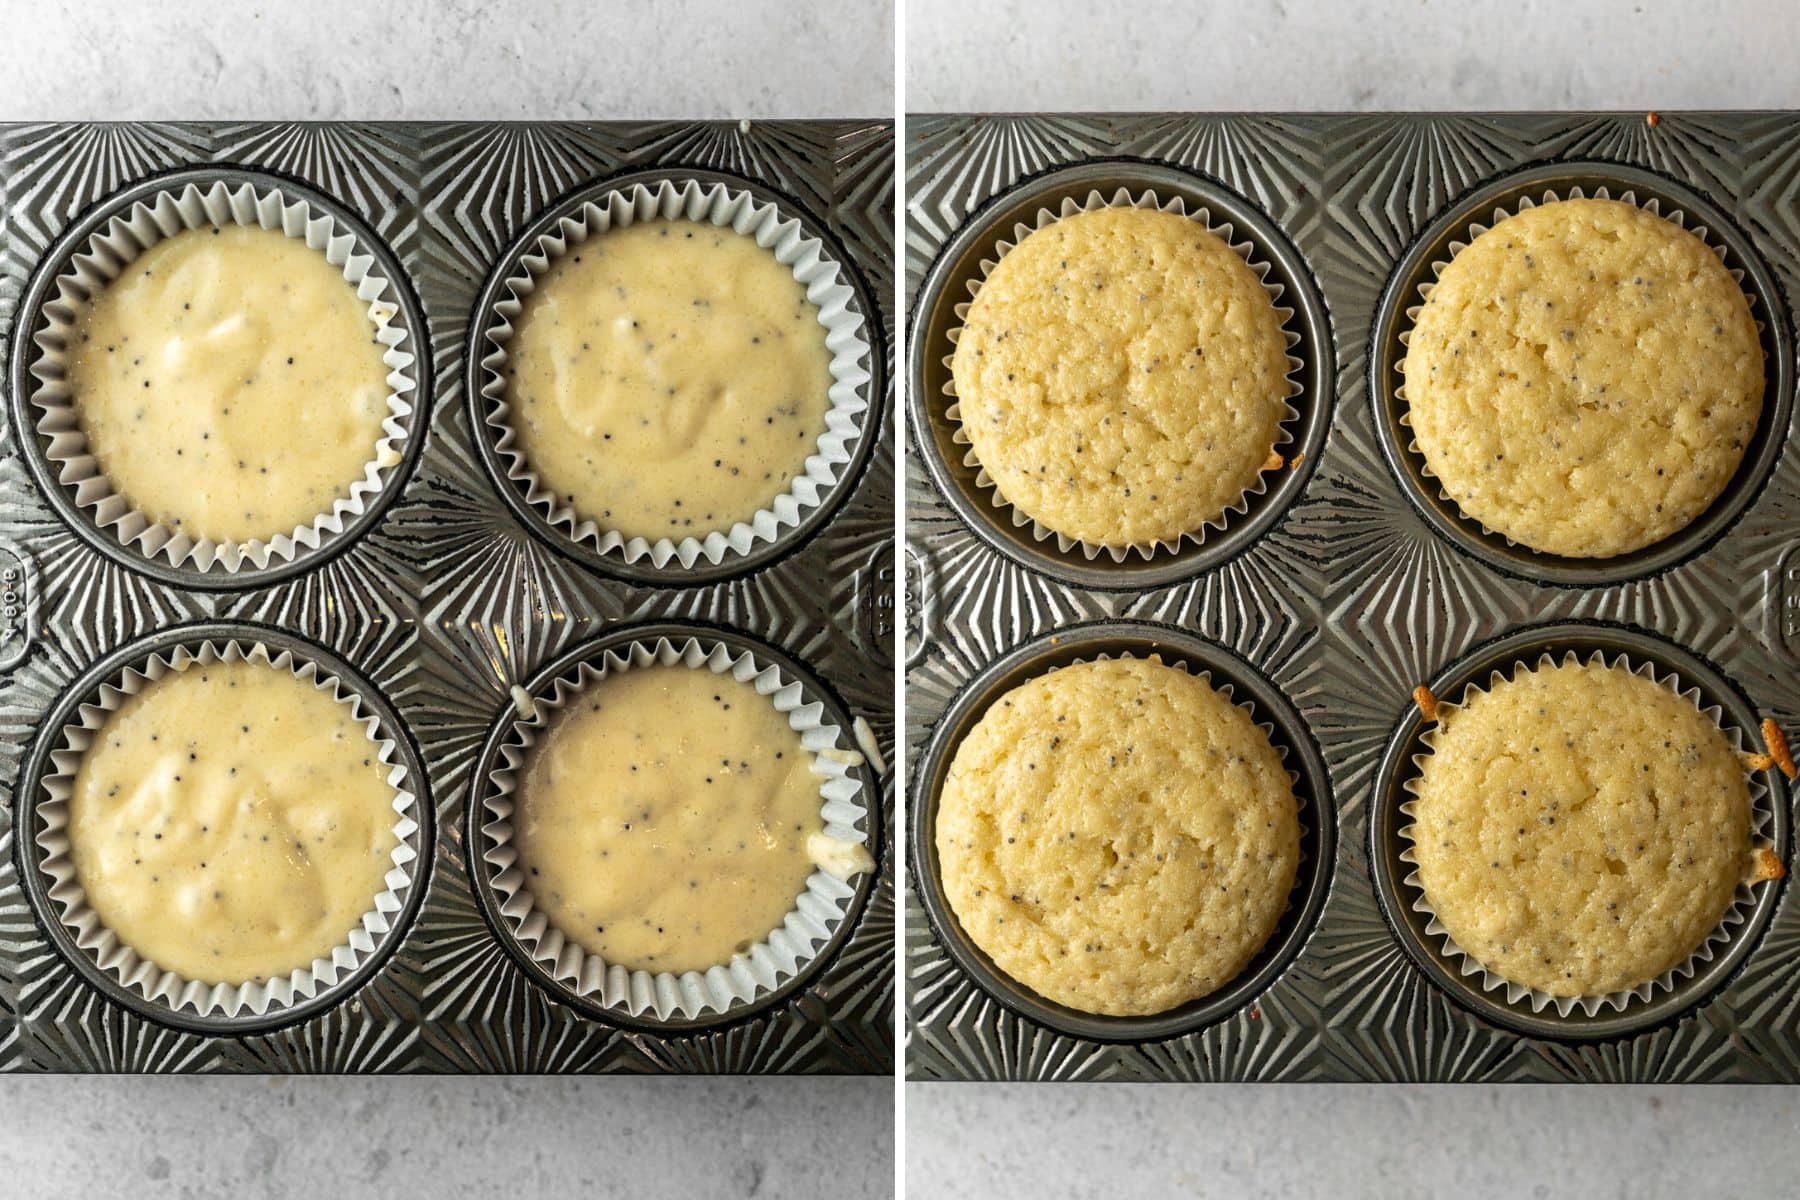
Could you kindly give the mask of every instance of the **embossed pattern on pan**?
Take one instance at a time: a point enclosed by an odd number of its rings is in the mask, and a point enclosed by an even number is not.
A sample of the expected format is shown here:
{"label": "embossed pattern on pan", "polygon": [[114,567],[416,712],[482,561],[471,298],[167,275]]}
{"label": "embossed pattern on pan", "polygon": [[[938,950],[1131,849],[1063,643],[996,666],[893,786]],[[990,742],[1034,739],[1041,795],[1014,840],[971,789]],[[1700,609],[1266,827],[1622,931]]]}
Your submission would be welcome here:
{"label": "embossed pattern on pan", "polygon": [[[1325,435],[1330,409],[1329,334],[1323,305],[1304,265],[1286,237],[1251,203],[1211,180],[1159,163],[1112,160],[1085,163],[1048,172],[1000,193],[939,250],[914,302],[908,397],[913,443],[940,494],[985,542],[1025,565],[1077,586],[1125,589],[1167,584],[1215,566],[1269,529],[1304,487]],[[1211,227],[1231,229],[1230,242],[1249,244],[1251,264],[1269,269],[1263,281],[1281,310],[1292,310],[1282,326],[1299,338],[1286,352],[1299,364],[1288,376],[1300,390],[1288,400],[1299,416],[1285,423],[1278,447],[1289,462],[1244,497],[1243,510],[1223,514],[1224,528],[1183,540],[1179,548],[1115,561],[1042,536],[1012,518],[1012,508],[997,503],[993,487],[979,484],[980,469],[966,461],[969,451],[948,411],[953,401],[946,394],[953,333],[962,324],[957,308],[967,302],[1003,243],[1014,244],[1017,227],[1037,228],[1040,211],[1057,213],[1065,200],[1082,207],[1094,193],[1109,199],[1122,188],[1136,197],[1149,190],[1163,203],[1182,202],[1189,214],[1204,212]]]}
{"label": "embossed pattern on pan", "polygon": [[[729,624],[775,646],[813,674],[888,755],[892,742],[893,445],[887,422],[892,327],[893,125],[884,121],[730,123],[60,124],[0,126],[0,336],[12,335],[26,283],[54,240],[91,205],[154,174],[203,164],[277,174],[334,200],[391,250],[429,325],[431,397],[420,409],[419,459],[390,509],[331,556],[249,589],[209,590],[147,574],[105,555],[57,513],[16,453],[0,456],[0,776],[14,789],[37,725],[73,681],[121,646],[187,621],[255,622],[303,636],[350,664],[391,702],[426,771],[436,831],[418,911],[388,959],[330,1006],[266,1031],[222,1037],[145,1017],[94,989],[50,943],[25,898],[11,804],[0,806],[0,1071],[464,1073],[885,1073],[893,1067],[893,883],[885,857],[892,830],[875,830],[883,860],[836,953],[780,1002],[716,1029],[656,1033],[595,1019],[540,988],[494,937],[468,884],[461,817],[480,743],[518,684],[574,645],[628,620]],[[478,291],[504,248],[553,201],[611,175],[660,167],[714,170],[751,179],[816,214],[865,285],[874,358],[868,459],[830,517],[774,562],[725,582],[653,589],[609,579],[546,547],[515,518],[480,464],[462,390],[467,334]],[[882,771],[878,809],[885,821],[893,779]]]}
{"label": "embossed pattern on pan", "polygon": [[[918,765],[931,732],[973,678],[1019,646],[1080,622],[1154,620],[1230,648],[1292,701],[1322,750],[1338,824],[1332,885],[1312,936],[1254,1003],[1202,1028],[1152,1041],[1101,1041],[1031,1019],[982,986],[946,947],[924,912],[918,876],[909,876],[905,949],[908,1073],[912,1078],[1069,1080],[1800,1081],[1800,1036],[1790,1020],[1793,971],[1800,970],[1800,915],[1790,887],[1771,894],[1765,925],[1738,965],[1666,1019],[1634,1031],[1530,1035],[1482,1015],[1427,976],[1390,929],[1370,878],[1370,820],[1378,764],[1415,688],[1482,643],[1540,623],[1629,624],[1690,651],[1728,682],[1756,717],[1800,724],[1800,630],[1785,599],[1800,589],[1791,513],[1800,509],[1800,470],[1789,394],[1769,396],[1772,463],[1729,527],[1656,572],[1560,588],[1501,569],[1452,543],[1423,516],[1384,459],[1370,383],[1371,330],[1395,267],[1433,222],[1479,185],[1541,164],[1599,161],[1650,172],[1710,200],[1772,279],[1775,304],[1800,286],[1800,223],[1791,200],[1800,141],[1791,113],[1665,114],[1654,128],[1639,114],[1411,116],[927,116],[908,119],[907,293],[916,321],[927,275],[955,235],[1017,184],[1073,164],[1142,158],[1218,180],[1256,206],[1295,248],[1330,311],[1333,403],[1322,450],[1303,488],[1267,530],[1232,557],[1185,577],[1126,592],[1056,583],[973,531],[923,468],[908,470],[908,762]],[[1792,786],[1769,777],[1773,802],[1791,805]]]}
{"label": "embossed pattern on pan", "polygon": [[[1301,948],[1312,929],[1330,884],[1335,829],[1322,758],[1294,709],[1274,687],[1234,655],[1175,628],[1142,622],[1104,622],[1076,627],[1022,646],[992,664],[968,684],[939,721],[915,773],[917,784],[911,798],[909,847],[925,915],[960,966],[1016,1012],[1046,1026],[1096,1041],[1147,1041],[1174,1036],[1204,1027],[1253,1002]],[[1152,656],[1206,678],[1214,689],[1230,690],[1233,704],[1250,706],[1255,722],[1266,729],[1295,782],[1301,825],[1299,870],[1286,909],[1268,941],[1239,974],[1214,993],[1164,1013],[1143,1017],[1107,1017],[1081,1012],[1047,1000],[1000,971],[963,932],[945,897],[939,873],[935,831],[938,798],[961,740],[998,698],[1029,680],[1072,662],[1127,656],[1144,659]]]}

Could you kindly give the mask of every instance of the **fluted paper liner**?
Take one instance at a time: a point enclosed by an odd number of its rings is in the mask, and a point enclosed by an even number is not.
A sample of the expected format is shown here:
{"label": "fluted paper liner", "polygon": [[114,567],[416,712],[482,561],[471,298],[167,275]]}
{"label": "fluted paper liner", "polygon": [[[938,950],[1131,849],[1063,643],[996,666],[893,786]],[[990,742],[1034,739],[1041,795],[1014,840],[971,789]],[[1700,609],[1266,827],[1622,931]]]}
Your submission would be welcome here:
{"label": "fluted paper liner", "polygon": [[955,323],[947,333],[953,352],[942,359],[946,370],[943,392],[950,402],[944,414],[952,424],[952,440],[965,448],[964,465],[976,469],[976,486],[989,493],[992,508],[1009,510],[1014,527],[1027,527],[1038,542],[1054,539],[1062,553],[1077,548],[1090,562],[1104,553],[1115,563],[1124,563],[1133,552],[1148,561],[1158,553],[1178,550],[1184,543],[1203,544],[1209,530],[1223,532],[1232,518],[1247,514],[1252,499],[1268,491],[1267,477],[1273,468],[1265,465],[1235,502],[1198,529],[1185,531],[1180,537],[1125,546],[1109,546],[1082,541],[1056,531],[1017,509],[1003,496],[990,474],[982,467],[963,426],[955,391],[953,359],[971,303],[999,261],[1027,236],[1059,220],[1108,207],[1132,207],[1154,209],[1187,217],[1224,242],[1257,275],[1277,314],[1288,352],[1284,409],[1271,450],[1293,443],[1299,413],[1292,401],[1304,391],[1297,377],[1304,364],[1292,351],[1302,340],[1292,307],[1283,304],[1284,286],[1267,278],[1272,266],[1250,238],[1238,239],[1231,223],[1215,223],[1206,207],[1189,211],[1182,196],[1165,201],[1151,188],[1134,195],[1127,187],[1118,187],[1109,198],[1094,189],[1081,204],[1072,197],[1065,198],[1056,212],[1040,207],[1032,224],[1016,222],[1010,237],[999,240],[994,256],[981,259],[977,279],[969,282],[969,298],[954,304]]}
{"label": "fluted paper liner", "polygon": [[[1564,189],[1546,188],[1535,197],[1523,196],[1510,208],[1496,204],[1486,222],[1472,218],[1460,235],[1447,244],[1451,257],[1461,253],[1475,239],[1505,219],[1545,203],[1588,198],[1584,189],[1578,186]],[[1691,222],[1687,214],[1678,208],[1664,214],[1659,198],[1652,196],[1640,203],[1633,189],[1624,190],[1616,199],[1666,220],[1698,238],[1725,263],[1727,247],[1704,225]],[[1431,281],[1418,285],[1418,301],[1404,307],[1404,320],[1397,335],[1403,349],[1409,347],[1413,325],[1450,259],[1434,259],[1429,266]],[[1411,432],[1412,427],[1404,389],[1405,361],[1404,354],[1395,364],[1395,373],[1402,383],[1395,387],[1394,395],[1401,403],[1397,420],[1406,430],[1406,450],[1417,459],[1422,477],[1437,480]],[[1465,512],[1449,493],[1439,486],[1437,496],[1452,507],[1460,519],[1481,529],[1484,534],[1502,538],[1508,547],[1518,547],[1522,544]],[[1749,305],[1759,335],[1764,329],[1764,320],[1757,314],[1758,298],[1754,289],[1744,287],[1745,272],[1740,268],[1727,268]],[[1614,199],[1605,186],[1594,189],[1592,198],[1602,200]],[[1681,530],[1674,530],[1667,537],[1677,536]],[[1770,402],[1765,393],[1763,403]]]}
{"label": "fluted paper liner", "polygon": [[561,678],[517,709],[481,811],[482,859],[492,879],[502,926],[517,945],[562,984],[582,997],[634,1019],[690,1019],[751,1004],[802,972],[848,917],[856,886],[815,868],[784,921],[749,949],[703,971],[653,972],[609,963],[570,940],[535,906],[513,839],[514,793],[537,738],[570,699],[614,673],[656,665],[710,671],[750,683],[786,718],[814,759],[825,837],[866,846],[872,817],[863,784],[851,765],[846,731],[830,723],[823,704],[775,666],[762,664],[753,653],[699,637],[662,638],[607,649],[597,661],[579,664],[576,683]]}
{"label": "fluted paper liner", "polygon": [[[522,489],[526,502],[567,539],[632,564],[647,559],[656,567],[690,567],[702,560],[715,565],[779,539],[828,497],[853,459],[870,402],[871,352],[845,267],[830,257],[822,241],[807,234],[800,220],[781,211],[778,205],[722,183],[663,181],[652,187],[639,183],[592,198],[561,219],[520,257],[516,270],[504,279],[505,295],[496,302],[481,361],[485,432],[497,450],[507,477]],[[610,229],[673,218],[707,222],[751,238],[791,271],[818,312],[826,346],[832,354],[825,426],[800,475],[748,520],[680,539],[628,537],[575,510],[542,483],[515,442],[504,371],[513,324],[555,259]]]}
{"label": "fluted paper liner", "polygon": [[[1482,992],[1503,991],[1508,1004],[1527,1003],[1535,1014],[1551,1008],[1562,1018],[1579,1010],[1590,1018],[1605,1009],[1623,1011],[1631,1004],[1650,1000],[1656,993],[1669,991],[1719,954],[1747,918],[1756,898],[1751,883],[1741,881],[1724,916],[1698,947],[1678,964],[1635,988],[1601,994],[1564,997],[1512,982],[1489,969],[1455,943],[1426,898],[1417,870],[1413,817],[1417,800],[1406,801],[1398,807],[1405,821],[1396,832],[1408,844],[1397,857],[1412,868],[1402,881],[1413,895],[1411,908],[1427,917],[1425,937],[1438,939],[1446,958],[1455,960],[1455,971],[1464,978],[1472,977]],[[1488,691],[1522,671],[1581,664],[1620,668],[1665,687],[1691,703],[1718,726],[1741,761],[1748,754],[1741,730],[1725,721],[1723,709],[1717,705],[1700,708],[1701,695],[1697,686],[1687,685],[1672,668],[1659,675],[1651,663],[1636,663],[1622,652],[1609,659],[1597,650],[1584,660],[1571,650],[1558,659],[1545,652],[1533,664],[1519,658],[1508,672],[1492,670],[1486,687],[1471,681],[1456,702],[1440,702],[1447,710],[1465,705],[1471,693]],[[1746,769],[1751,803],[1751,847],[1770,847],[1773,818],[1769,788],[1759,773]],[[1408,794],[1417,797],[1419,770],[1435,748],[1441,721],[1422,734],[1428,753],[1413,755],[1414,774],[1402,784]]]}
{"label": "fluted paper liner", "polygon": [[[57,278],[41,310],[43,326],[31,335],[38,352],[29,369],[36,384],[28,399],[36,413],[35,429],[48,438],[47,454],[59,482],[74,489],[75,501],[103,532],[148,557],[209,574],[233,575],[247,565],[261,569],[319,548],[340,536],[391,479],[409,433],[405,420],[414,412],[415,355],[406,326],[392,322],[400,311],[396,283],[381,273],[379,261],[336,218],[271,180],[233,185],[220,180],[203,189],[194,182],[138,200],[103,224]],[[194,537],[154,521],[119,496],[89,450],[67,382],[67,348],[74,323],[89,302],[152,245],[186,230],[233,224],[258,227],[304,241],[338,269],[364,301],[388,370],[387,416],[362,477],[343,481],[344,493],[308,524],[240,543]]]}
{"label": "fluted paper liner", "polygon": [[[403,905],[402,894],[417,881],[418,855],[408,840],[418,827],[415,818],[417,800],[404,764],[395,753],[394,731],[382,729],[380,717],[362,705],[353,686],[302,655],[285,649],[275,654],[252,637],[210,639],[155,652],[102,685],[93,701],[81,704],[63,733],[61,748],[52,751],[36,800],[41,826],[35,840],[38,862],[53,910],[83,952],[120,985],[150,1002],[207,1016],[264,1015],[314,997],[354,973],[389,932]],[[395,844],[381,893],[371,897],[369,910],[330,955],[266,981],[237,984],[189,980],[156,964],[113,935],[89,905],[70,858],[67,806],[83,757],[123,701],[170,673],[222,663],[252,662],[287,671],[351,708],[388,773],[387,781],[394,790]]]}

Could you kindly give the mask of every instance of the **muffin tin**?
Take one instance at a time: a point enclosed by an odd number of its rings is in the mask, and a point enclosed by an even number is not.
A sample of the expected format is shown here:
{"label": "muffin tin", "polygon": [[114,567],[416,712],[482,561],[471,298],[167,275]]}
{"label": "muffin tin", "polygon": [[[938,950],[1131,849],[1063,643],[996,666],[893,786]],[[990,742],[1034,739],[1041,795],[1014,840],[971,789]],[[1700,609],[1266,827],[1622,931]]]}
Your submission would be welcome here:
{"label": "muffin tin", "polygon": [[[804,677],[847,731],[860,719],[885,758],[893,738],[893,444],[888,429],[891,334],[893,125],[882,120],[754,123],[60,124],[0,126],[0,333],[16,348],[34,326],[37,280],[102,205],[186,170],[281,182],[343,215],[394,272],[422,378],[415,430],[378,511],[287,569],[230,579],[157,569],[106,544],[32,467],[34,451],[14,418],[24,400],[12,375],[0,483],[0,888],[0,1071],[460,1073],[886,1073],[893,1065],[893,893],[888,861],[891,779],[872,762],[859,766],[877,872],[857,880],[848,916],[799,979],[750,1005],[689,1024],[614,1020],[575,1004],[527,970],[497,930],[470,870],[467,813],[485,744],[513,704],[512,689],[632,631],[682,629],[752,647]],[[821,517],[733,570],[637,581],[601,571],[524,523],[483,464],[482,435],[471,422],[469,345],[485,315],[479,298],[518,236],[562,201],[602,181],[654,171],[722,177],[779,199],[834,246],[863,311],[870,380],[858,455]],[[262,640],[347,666],[386,723],[419,786],[421,860],[391,932],[352,977],[263,1021],[210,1018],[131,998],[55,937],[29,842],[44,736],[80,691],[141,646],[203,635]]]}
{"label": "muffin tin", "polygon": [[[1740,727],[1770,717],[1792,733],[1800,723],[1800,459],[1793,427],[1794,345],[1788,297],[1800,283],[1800,218],[1788,181],[1800,159],[1800,126],[1789,113],[1664,115],[1653,124],[1642,114],[1430,116],[921,116],[907,120],[907,291],[910,327],[906,668],[910,843],[905,941],[907,1075],[914,1079],[1352,1081],[1800,1081],[1800,1031],[1792,1015],[1800,962],[1800,909],[1788,884],[1764,885],[1751,914],[1715,958],[1669,994],[1590,1018],[1514,1006],[1446,966],[1403,895],[1396,813],[1419,719],[1410,694],[1422,682],[1450,695],[1462,675],[1554,647],[1619,649],[1697,684]],[[1274,512],[1223,551],[1161,574],[1072,571],[1020,544],[969,499],[940,438],[944,296],[996,220],[1084,171],[1122,185],[1171,177],[1258,218],[1289,250],[1281,265],[1322,300],[1307,335],[1321,357],[1306,398],[1322,432]],[[958,730],[1000,679],[1035,673],[1069,652],[1056,639],[1180,638],[1246,668],[1299,714],[1298,739],[1315,741],[1326,774],[1313,810],[1331,817],[1317,913],[1296,900],[1288,943],[1193,1019],[1117,1038],[1094,1019],[1066,1022],[973,959],[939,900],[928,845],[936,776]],[[1596,571],[1478,542],[1414,483],[1390,423],[1399,334],[1421,273],[1460,227],[1519,196],[1575,187],[1650,195],[1705,225],[1752,296],[1771,363],[1763,426],[1731,488],[1686,537]],[[1766,772],[1776,848],[1792,870],[1792,783]]]}

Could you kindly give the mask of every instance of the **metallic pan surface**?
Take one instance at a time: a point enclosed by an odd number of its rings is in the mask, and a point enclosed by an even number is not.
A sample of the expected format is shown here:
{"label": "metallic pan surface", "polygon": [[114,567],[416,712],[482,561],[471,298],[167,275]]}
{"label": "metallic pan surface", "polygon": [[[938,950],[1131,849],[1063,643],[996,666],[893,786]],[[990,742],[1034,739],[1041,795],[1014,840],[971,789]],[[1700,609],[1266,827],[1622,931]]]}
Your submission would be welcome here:
{"label": "metallic pan surface", "polygon": [[[97,202],[151,175],[198,164],[217,164],[294,179],[340,204],[391,252],[422,311],[432,384],[424,438],[392,504],[348,546],[285,577],[227,589],[160,577],[114,560],[63,520],[32,479],[9,419],[0,442],[0,983],[0,1071],[203,1072],[887,1073],[893,1064],[892,828],[878,831],[881,871],[841,946],[798,988],[767,1009],[699,1029],[662,1033],[599,1021],[551,997],[494,938],[472,889],[464,856],[466,803],[476,757],[510,690],[583,643],[640,623],[677,622],[726,627],[775,646],[811,672],[851,716],[866,718],[883,748],[893,745],[893,447],[886,416],[854,486],[827,519],[748,572],[684,587],[648,587],[602,575],[546,545],[516,519],[480,463],[463,396],[466,347],[478,292],[504,248],[556,200],[605,177],[679,165],[743,177],[813,215],[842,249],[871,310],[878,415],[891,413],[893,124],[882,121],[733,123],[61,124],[0,126],[0,337],[11,339],[29,278],[53,242]],[[180,1028],[101,996],[60,955],[33,917],[18,874],[17,784],[37,727],[74,680],[121,646],[182,622],[261,622],[312,640],[352,665],[395,710],[426,770],[435,819],[427,886],[390,956],[339,1002],[280,1026],[231,1036]],[[875,798],[883,822],[891,821],[891,778]]]}
{"label": "metallic pan surface", "polygon": [[[1483,1010],[1448,972],[1426,971],[1404,947],[1370,880],[1371,816],[1382,758],[1408,718],[1413,686],[1438,680],[1473,650],[1533,625],[1628,626],[1689,650],[1758,716],[1800,726],[1800,462],[1793,422],[1794,365],[1788,298],[1800,293],[1800,120],[1790,113],[1666,114],[1652,127],[1641,114],[911,117],[907,124],[906,286],[912,328],[930,330],[929,282],[957,235],[1019,185],[1071,165],[1138,159],[1191,174],[1257,208],[1291,246],[1324,299],[1332,357],[1329,428],[1310,476],[1270,528],[1233,555],[1178,577],[1105,586],[1026,566],[969,526],[909,453],[906,550],[909,794],[915,820],[931,798],[920,768],[934,730],[974,680],[1023,645],[1081,622],[1145,621],[1177,627],[1234,653],[1288,697],[1322,752],[1338,824],[1329,892],[1309,939],[1267,987],[1202,1028],[1149,1040],[1103,1040],[1038,1021],[976,981],[927,920],[914,858],[909,869],[905,949],[907,1074],[916,1079],[1367,1081],[1800,1081],[1800,909],[1789,886],[1764,901],[1741,964],[1686,992],[1687,1002],[1642,1028],[1559,1026],[1522,1032]],[[1777,393],[1767,395],[1769,462],[1752,461],[1741,515],[1626,578],[1557,580],[1442,533],[1385,458],[1369,347],[1391,357],[1386,338],[1372,339],[1389,282],[1422,237],[1467,195],[1508,173],[1578,162],[1585,178],[1613,163],[1697,195],[1717,213],[1766,311]],[[930,427],[917,359],[909,378],[912,436]],[[1793,787],[1774,777],[1773,803],[1791,812]]]}

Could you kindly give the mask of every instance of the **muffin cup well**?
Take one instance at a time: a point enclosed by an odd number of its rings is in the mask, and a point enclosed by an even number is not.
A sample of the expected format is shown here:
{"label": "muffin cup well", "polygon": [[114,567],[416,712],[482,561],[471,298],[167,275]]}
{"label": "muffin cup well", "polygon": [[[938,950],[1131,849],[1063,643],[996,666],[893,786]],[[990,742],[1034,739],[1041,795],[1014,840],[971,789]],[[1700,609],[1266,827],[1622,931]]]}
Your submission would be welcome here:
{"label": "muffin cup well", "polygon": [[[403,748],[391,718],[363,696],[358,683],[295,640],[247,630],[241,633],[211,632],[184,638],[161,637],[74,697],[63,725],[46,729],[48,753],[41,755],[42,769],[22,800],[32,806],[28,840],[43,917],[59,926],[65,949],[117,990],[159,1011],[165,1019],[215,1032],[260,1028],[298,1017],[352,984],[396,938],[416,900],[424,842],[415,762]],[[330,955],[268,981],[233,984],[190,980],[162,968],[113,935],[89,905],[70,858],[67,805],[85,753],[126,698],[171,673],[221,663],[251,662],[286,671],[351,708],[380,761],[389,767],[396,841],[382,891],[370,898],[370,908]]]}
{"label": "muffin cup well", "polygon": [[[1636,989],[1599,995],[1559,998],[1491,973],[1453,942],[1426,901],[1416,873],[1411,826],[1419,767],[1435,743],[1436,727],[1410,707],[1392,737],[1377,772],[1370,819],[1372,878],[1379,901],[1401,944],[1429,977],[1483,1016],[1530,1036],[1573,1039],[1615,1037],[1677,1018],[1734,973],[1772,916],[1782,885],[1781,880],[1740,885],[1725,916],[1701,946],[1676,966]],[[1713,719],[1743,760],[1752,753],[1748,731],[1758,728],[1754,711],[1717,672],[1700,660],[1635,628],[1597,623],[1570,623],[1521,629],[1474,650],[1430,683],[1441,704],[1459,703],[1472,691],[1484,691],[1519,671],[1571,662],[1619,666],[1671,689]],[[1752,847],[1770,849],[1785,863],[1788,852],[1788,815],[1775,785],[1746,761],[1752,809]]]}
{"label": "muffin cup well", "polygon": [[[202,168],[147,182],[119,195],[84,225],[70,231],[74,241],[51,259],[28,296],[13,361],[16,414],[37,436],[27,442],[43,459],[34,463],[47,492],[64,499],[76,520],[99,536],[102,544],[179,581],[199,579],[241,585],[257,584],[364,527],[391,490],[411,444],[420,389],[419,323],[391,262],[368,234],[305,188],[266,176]],[[195,538],[152,520],[117,493],[90,452],[67,381],[68,339],[82,309],[150,246],[187,230],[231,224],[257,227],[300,240],[339,270],[366,306],[388,370],[387,415],[361,478],[343,481],[345,492],[309,523],[241,543]]]}
{"label": "muffin cup well", "polygon": [[814,759],[826,838],[873,849],[874,808],[862,756],[852,748],[850,731],[802,678],[747,644],[702,632],[667,632],[620,639],[552,674],[537,687],[515,691],[512,710],[502,716],[499,745],[485,776],[477,777],[478,801],[470,808],[479,841],[472,863],[491,892],[492,914],[512,946],[558,989],[608,1016],[629,1022],[683,1024],[737,1016],[768,1001],[806,973],[850,922],[868,889],[815,867],[784,922],[748,950],[704,971],[654,972],[611,964],[565,937],[535,905],[513,838],[514,792],[536,739],[569,700],[611,675],[652,666],[705,670],[752,684],[788,721]]}
{"label": "muffin cup well", "polygon": [[[605,185],[554,212],[508,253],[483,298],[471,354],[475,422],[508,499],[522,504],[547,530],[601,562],[679,580],[707,568],[730,568],[794,534],[853,477],[861,445],[873,439],[866,427],[872,410],[873,358],[863,305],[840,254],[781,202],[727,180],[696,172]],[[802,473],[746,521],[679,539],[628,537],[576,512],[539,480],[515,440],[504,372],[513,326],[540,280],[559,256],[614,228],[673,218],[707,222],[751,238],[791,271],[819,312],[832,378],[824,427]]]}
{"label": "muffin cup well", "polygon": [[[1298,711],[1272,682],[1228,651],[1180,629],[1143,622],[1108,621],[1066,628],[1013,650],[981,671],[956,697],[939,720],[919,762],[911,808],[910,851],[918,897],[939,941],[971,981],[1006,1007],[1037,1024],[1076,1037],[1101,1042],[1149,1042],[1188,1033],[1223,1020],[1261,995],[1285,973],[1308,940],[1324,904],[1334,864],[1335,824],[1325,764]],[[1247,712],[1276,748],[1291,776],[1300,810],[1300,856],[1288,904],[1270,937],[1237,977],[1215,991],[1163,1013],[1129,1018],[1089,1013],[1052,1002],[998,969],[964,932],[945,894],[935,842],[937,803],[958,746],[992,704],[1023,683],[1075,663],[1116,658],[1153,658],[1199,677]]]}
{"label": "muffin cup well", "polygon": [[1147,563],[1186,544],[1203,545],[1210,532],[1222,533],[1233,519],[1245,516],[1253,499],[1268,492],[1268,475],[1287,466],[1264,464],[1253,481],[1227,509],[1201,527],[1174,538],[1125,546],[1096,545],[1059,533],[1017,509],[1002,494],[990,474],[982,467],[962,424],[950,365],[970,306],[998,262],[1028,235],[1069,217],[1110,207],[1149,208],[1185,217],[1225,243],[1257,275],[1280,322],[1287,353],[1283,410],[1272,452],[1291,451],[1300,414],[1294,403],[1304,390],[1299,378],[1304,362],[1293,352],[1303,341],[1295,322],[1295,309],[1283,302],[1284,287],[1270,279],[1271,264],[1259,254],[1255,241],[1238,237],[1229,219],[1216,221],[1208,207],[1191,207],[1180,194],[1165,198],[1153,188],[1134,189],[1121,185],[1104,195],[1098,188],[1080,200],[1066,195],[1055,209],[1040,206],[1028,222],[1020,221],[995,245],[993,257],[980,260],[979,277],[968,282],[969,299],[956,303],[953,310],[957,323],[946,332],[952,353],[944,358],[946,417],[954,423],[953,440],[964,449],[963,464],[976,472],[975,485],[987,494],[992,509],[1003,510],[1015,528],[1026,529],[1037,542],[1053,541],[1061,552],[1076,551],[1090,562],[1103,556],[1120,564],[1134,554]]}
{"label": "muffin cup well", "polygon": [[[1641,169],[1602,163],[1552,164],[1504,176],[1466,196],[1430,226],[1399,263],[1378,304],[1372,342],[1371,385],[1383,453],[1411,503],[1440,534],[1491,565],[1532,581],[1573,586],[1605,585],[1656,573],[1696,554],[1726,530],[1751,503],[1772,469],[1792,407],[1794,343],[1774,280],[1750,244],[1715,206],[1678,184]],[[1727,486],[1693,522],[1651,546],[1605,558],[1575,558],[1534,550],[1466,515],[1436,480],[1413,436],[1404,393],[1404,360],[1414,322],[1442,269],[1478,235],[1506,218],[1542,203],[1582,198],[1615,199],[1662,218],[1698,237],[1721,259],[1742,289],[1755,321],[1764,356],[1765,382],[1761,415],[1743,457]]]}

